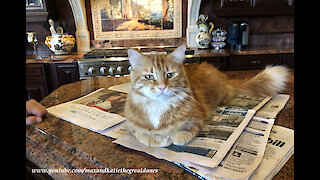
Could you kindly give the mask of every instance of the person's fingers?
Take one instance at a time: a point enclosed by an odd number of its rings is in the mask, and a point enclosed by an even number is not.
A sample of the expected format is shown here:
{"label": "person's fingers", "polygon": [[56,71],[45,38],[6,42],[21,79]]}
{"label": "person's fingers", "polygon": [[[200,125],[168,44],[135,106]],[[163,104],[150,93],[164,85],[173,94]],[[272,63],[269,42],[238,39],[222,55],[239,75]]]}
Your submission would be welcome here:
{"label": "person's fingers", "polygon": [[48,113],[46,109],[46,108],[36,101],[32,99],[28,101],[27,100],[26,107],[27,114],[32,114],[38,116],[43,116],[47,114]]}
{"label": "person's fingers", "polygon": [[41,116],[37,116],[36,119],[36,123],[40,123],[42,121],[42,117]]}
{"label": "person's fingers", "polygon": [[26,125],[30,125],[34,124],[39,123],[43,120],[42,119],[40,116],[29,116],[27,117],[26,118]]}

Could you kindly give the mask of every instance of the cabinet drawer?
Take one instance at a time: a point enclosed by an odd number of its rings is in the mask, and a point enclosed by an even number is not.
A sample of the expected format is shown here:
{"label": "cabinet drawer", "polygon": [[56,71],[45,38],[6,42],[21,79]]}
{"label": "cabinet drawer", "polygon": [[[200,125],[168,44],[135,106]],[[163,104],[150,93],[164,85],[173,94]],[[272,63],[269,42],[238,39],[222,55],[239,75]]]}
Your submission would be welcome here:
{"label": "cabinet drawer", "polygon": [[258,69],[262,69],[264,68],[268,65],[276,65],[281,64],[281,58],[282,58],[281,54],[267,54],[265,55],[250,55],[230,56],[229,59],[229,70],[241,70]]}
{"label": "cabinet drawer", "polygon": [[26,76],[29,77],[41,77],[45,76],[45,72],[44,68],[42,64],[26,64]]}

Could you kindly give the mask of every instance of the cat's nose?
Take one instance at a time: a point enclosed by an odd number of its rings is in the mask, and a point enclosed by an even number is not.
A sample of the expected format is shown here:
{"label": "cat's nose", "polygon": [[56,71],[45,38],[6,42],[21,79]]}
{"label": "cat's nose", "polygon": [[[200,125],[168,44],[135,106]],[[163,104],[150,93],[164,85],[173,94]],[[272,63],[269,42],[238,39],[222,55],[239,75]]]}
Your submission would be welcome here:
{"label": "cat's nose", "polygon": [[161,90],[162,93],[166,87],[164,87],[166,86],[162,84],[157,86],[159,90]]}

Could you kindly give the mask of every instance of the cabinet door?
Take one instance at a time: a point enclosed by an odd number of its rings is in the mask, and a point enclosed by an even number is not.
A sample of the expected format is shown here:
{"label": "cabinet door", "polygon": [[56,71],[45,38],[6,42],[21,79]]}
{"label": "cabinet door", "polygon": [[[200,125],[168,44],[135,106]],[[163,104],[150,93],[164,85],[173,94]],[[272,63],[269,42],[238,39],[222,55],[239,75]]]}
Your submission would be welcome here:
{"label": "cabinet door", "polygon": [[53,90],[57,88],[62,85],[78,81],[79,79],[79,74],[78,65],[75,61],[75,63],[56,63],[50,64],[50,72],[52,80],[52,86]]}
{"label": "cabinet door", "polygon": [[29,98],[34,99],[38,101],[41,101],[47,94],[48,96],[48,90],[47,86],[45,70],[43,64],[26,64],[26,90],[27,88]]}
{"label": "cabinet door", "polygon": [[27,23],[32,22],[43,22],[47,21],[48,12],[47,11],[45,0],[26,0],[26,21]]}
{"label": "cabinet door", "polygon": [[248,55],[230,56],[229,59],[229,70],[241,70],[258,69],[262,69],[266,67],[268,65],[277,65],[281,64],[281,60],[282,56],[281,54],[266,54],[264,55]]}
{"label": "cabinet door", "polygon": [[269,15],[293,15],[294,5],[294,0],[249,0],[245,1],[241,0],[218,0],[220,1],[216,1],[215,7],[216,7],[214,11],[217,16],[251,16],[264,15],[262,16]]}

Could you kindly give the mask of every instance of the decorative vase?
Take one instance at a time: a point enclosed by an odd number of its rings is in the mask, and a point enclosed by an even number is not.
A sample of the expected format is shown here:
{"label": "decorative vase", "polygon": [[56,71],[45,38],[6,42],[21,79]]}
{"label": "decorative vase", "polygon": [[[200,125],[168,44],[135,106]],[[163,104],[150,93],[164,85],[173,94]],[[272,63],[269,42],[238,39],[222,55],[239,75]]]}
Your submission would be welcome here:
{"label": "decorative vase", "polygon": [[211,35],[211,33],[214,27],[213,23],[211,21],[208,26],[207,23],[206,23],[202,21],[197,24],[199,29],[199,33],[196,37],[196,41],[198,45],[198,48],[204,49],[205,48],[209,48],[209,46],[212,40]]}
{"label": "decorative vase", "polygon": [[47,36],[45,42],[45,43],[49,48],[52,51],[57,55],[70,54],[72,51],[74,47],[75,43],[75,39],[73,35],[63,34],[54,34],[51,36]]}

